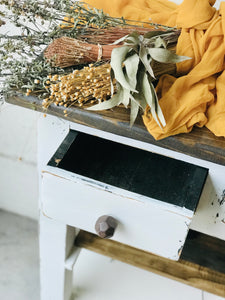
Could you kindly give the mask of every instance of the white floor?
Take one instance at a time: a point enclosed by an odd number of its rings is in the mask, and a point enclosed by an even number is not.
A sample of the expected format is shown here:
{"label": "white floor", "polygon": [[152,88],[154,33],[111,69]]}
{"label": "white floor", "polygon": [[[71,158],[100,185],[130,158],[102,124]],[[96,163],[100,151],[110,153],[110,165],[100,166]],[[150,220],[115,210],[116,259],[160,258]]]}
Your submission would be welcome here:
{"label": "white floor", "polygon": [[[162,300],[172,300],[221,300],[223,299],[177,282],[159,276],[94,253],[86,250],[82,250],[75,267],[74,274],[74,299],[85,300]],[[9,300],[39,300],[39,272],[38,249],[38,224],[33,220],[0,210],[0,299]]]}
{"label": "white floor", "polygon": [[37,222],[9,213],[0,210],[0,299],[9,300],[39,300],[39,272],[38,249],[38,229]]}

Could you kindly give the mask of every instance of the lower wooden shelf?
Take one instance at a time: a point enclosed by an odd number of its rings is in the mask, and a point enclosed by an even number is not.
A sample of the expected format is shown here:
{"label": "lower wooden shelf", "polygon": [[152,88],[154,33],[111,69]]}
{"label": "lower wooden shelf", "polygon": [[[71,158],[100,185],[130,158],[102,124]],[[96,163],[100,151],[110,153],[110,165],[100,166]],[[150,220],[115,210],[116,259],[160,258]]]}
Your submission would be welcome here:
{"label": "lower wooden shelf", "polygon": [[126,245],[110,240],[104,240],[93,234],[81,230],[75,241],[75,245],[112,258],[169,278],[197,288],[220,296],[225,297],[225,241],[220,240],[194,231],[190,231],[181,256],[180,260],[176,262]]}

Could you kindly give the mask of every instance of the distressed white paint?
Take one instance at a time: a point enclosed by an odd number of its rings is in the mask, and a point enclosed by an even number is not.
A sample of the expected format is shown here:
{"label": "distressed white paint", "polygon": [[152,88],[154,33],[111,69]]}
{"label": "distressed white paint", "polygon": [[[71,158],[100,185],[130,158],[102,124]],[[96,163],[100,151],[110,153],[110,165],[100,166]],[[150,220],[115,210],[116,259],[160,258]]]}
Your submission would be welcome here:
{"label": "distressed white paint", "polygon": [[[82,125],[66,122],[55,117],[47,116],[47,118],[41,118],[40,121],[42,130],[41,135],[42,137],[39,136],[39,144],[43,154],[39,157],[41,162],[41,168],[43,171],[45,165],[48,161],[68,132],[70,128],[85,132],[105,138],[126,144],[157,153],[199,165],[204,167],[209,168],[209,175],[196,213],[191,224],[191,228],[204,233],[223,239],[225,239],[225,233],[223,220],[225,209],[224,205],[220,206],[217,204],[225,185],[224,178],[225,167],[198,159],[186,155],[162,148],[145,143],[122,137],[93,129]],[[203,293],[203,299],[217,299],[217,296],[205,293]],[[48,136],[54,136],[50,145],[49,142]],[[159,279],[157,284],[161,284],[162,279]],[[219,218],[215,217],[219,212]],[[46,141],[43,144],[42,141]]]}
{"label": "distressed white paint", "polygon": [[[22,214],[28,215],[32,217],[36,217],[37,210],[36,205],[35,189],[32,188],[37,182],[34,174],[33,165],[25,165],[29,170],[25,177],[20,172],[17,163],[18,154],[10,156],[10,159],[15,166],[13,168],[9,167],[8,158],[4,158],[10,153],[16,151],[23,145],[24,129],[25,127],[29,128],[31,123],[28,114],[32,116],[38,114],[29,110],[25,111],[23,108],[14,107],[15,114],[7,116],[3,110],[0,114],[0,121],[7,130],[2,131],[7,138],[17,139],[17,143],[3,144],[1,147],[1,159],[5,161],[0,163],[0,168],[5,171],[1,173],[1,192],[0,207],[4,198],[5,199],[4,208],[10,210],[14,210],[17,204],[16,212]],[[206,189],[205,196],[201,200],[196,216],[192,225],[194,229],[213,235],[218,236],[224,239],[224,224],[221,218],[215,218],[217,211],[219,211],[222,217],[224,214],[224,207],[217,207],[209,205],[212,198],[216,204],[217,199],[214,195],[210,198]],[[43,166],[47,160],[51,156],[50,151],[57,148],[56,141],[61,142],[62,132],[59,134],[60,128],[65,131],[68,130],[69,123],[52,117],[47,117],[46,121],[52,120],[56,123],[62,124],[50,132],[45,125],[43,126],[44,132],[41,132],[42,138],[39,135],[39,143],[42,144],[39,159],[40,166]],[[164,278],[158,278],[154,280],[153,279],[147,279],[146,287],[151,281],[152,285],[148,294],[155,299],[162,299],[173,294],[173,300],[178,295],[177,299],[183,297],[195,299],[201,299],[194,294],[189,293],[191,290],[196,291],[197,290],[186,286],[185,292],[183,285],[180,289],[180,294],[178,294],[176,288],[173,286],[178,284],[172,281],[168,286],[173,287],[168,291],[164,284]],[[222,181],[224,168],[218,168],[218,176],[217,173],[217,166],[213,166],[209,169],[215,185],[215,189],[220,193],[224,185]],[[36,125],[32,122],[34,131],[30,134],[28,142],[35,150],[36,140]],[[2,178],[12,178],[11,174],[17,175],[11,180],[13,181],[8,189],[7,184],[3,183]],[[181,155],[176,152],[177,158],[183,160],[192,162],[192,158]],[[219,297],[204,293],[204,300],[219,299]],[[23,186],[27,186],[26,194],[19,195],[17,191]],[[32,179],[33,184],[27,183],[26,176]],[[18,126],[18,120],[22,120],[24,127]],[[57,291],[57,286],[52,283],[50,287]],[[159,296],[160,291],[165,290],[165,295]],[[166,150],[165,155],[175,154]],[[216,0],[216,6],[218,9],[220,1]],[[56,251],[54,250],[49,254],[49,258]],[[0,144],[4,136],[1,132]],[[48,239],[45,244],[51,243],[51,239]],[[182,0],[173,0],[181,4]],[[47,263],[51,263],[51,259],[46,259]],[[152,146],[154,152],[159,151]],[[122,288],[120,293],[117,294],[120,295],[124,292]],[[97,276],[96,270],[94,270],[94,276]],[[136,281],[134,281],[135,289],[136,292]],[[164,153],[164,148],[159,150]],[[28,155],[35,152],[29,151]],[[27,156],[22,158],[27,161]],[[220,184],[216,184],[218,178]],[[159,288],[163,284],[164,289]],[[93,297],[93,293],[91,293],[89,297]],[[127,288],[131,287],[129,282]],[[1,124],[0,129],[4,129]],[[121,278],[126,277],[126,273]],[[103,286],[99,284],[99,289]],[[95,299],[100,299],[97,295]],[[141,296],[138,292],[137,297]],[[88,267],[86,271],[89,271],[89,265]],[[49,289],[46,294],[49,295]],[[34,162],[36,165],[36,157]],[[88,284],[87,280],[84,284]],[[103,290],[103,298],[105,294]],[[156,290],[152,288],[157,287]],[[22,165],[24,163],[20,161]],[[13,188],[14,194],[12,192]],[[45,136],[44,140],[42,139]]]}
{"label": "distressed white paint", "polygon": [[[43,163],[40,170],[46,170],[45,165],[49,160],[69,131],[69,128],[95,135],[104,138],[164,155],[208,168],[209,170],[209,176],[201,197],[199,205],[196,214],[191,225],[189,219],[187,224],[192,228],[210,235],[225,239],[225,235],[224,231],[225,225],[222,221],[225,209],[223,204],[222,206],[217,205],[219,196],[222,192],[225,186],[223,174],[224,174],[224,167],[179,153],[149,144],[91,128],[86,126],[73,123],[66,122],[57,118],[48,116],[49,117],[40,119],[41,127],[41,133],[46,140],[45,145],[42,151]],[[79,207],[86,204],[90,208],[94,202],[87,195],[82,197],[81,188],[75,191],[74,175],[71,175],[70,172],[66,172],[67,175],[61,173],[61,176],[70,180],[60,179],[57,177],[47,180],[48,192],[55,195],[44,196],[44,210],[47,215],[65,222],[70,225],[79,227],[89,231],[94,232],[94,223],[100,215],[109,213],[118,218],[116,208],[114,205],[114,210],[110,211],[111,205],[108,210],[103,207],[101,208],[102,203],[97,202],[98,210],[93,214],[81,215]],[[170,244],[167,240],[166,246],[161,244],[162,247],[157,246],[147,245],[143,241],[139,234],[138,230],[133,229],[131,220],[129,218],[129,214],[136,219],[135,213],[132,216],[130,205],[129,198],[124,206],[124,212],[123,217],[120,209],[119,216],[120,221],[125,215],[126,231],[129,227],[129,236],[125,236],[125,231],[115,235],[115,239],[130,245],[135,240],[132,245],[170,258],[177,259],[177,254],[183,243],[187,232],[187,227],[175,226],[174,219],[169,222],[174,225],[173,231],[173,235],[163,234],[167,237],[170,237]],[[147,224],[145,220],[140,224],[154,228],[153,224],[149,221],[152,210],[146,214]],[[183,237],[179,239],[183,242],[180,244],[172,240],[171,236],[179,235],[179,231],[183,233]],[[54,138],[51,143],[47,143],[48,130]],[[158,228],[161,228],[159,224],[164,224],[162,219],[158,218]],[[172,248],[167,246],[173,243],[173,253],[168,254]],[[113,198],[111,194],[112,199],[111,202],[115,204],[114,200],[118,195]],[[81,199],[85,198],[85,200],[79,201],[79,197]],[[219,212],[219,218],[215,217]],[[50,180],[52,188],[50,190]],[[154,201],[150,201],[152,206]],[[149,236],[146,232],[144,236]],[[156,236],[152,239],[156,241]],[[77,217],[76,210],[79,212]],[[157,209],[160,210],[160,204]],[[177,209],[173,207],[174,212]],[[46,194],[46,190],[42,194]],[[130,197],[134,195],[126,195]],[[90,191],[91,195],[94,192]]]}
{"label": "distressed white paint", "polygon": [[[101,137],[107,139],[120,143],[146,150],[155,153],[197,165],[209,169],[209,175],[204,189],[195,215],[191,224],[191,228],[209,235],[225,240],[225,202],[223,205],[219,205],[223,191],[225,190],[225,166],[223,166],[200,159],[174,151],[159,147],[151,144],[120,136],[99,130],[75,123],[70,123],[70,129],[76,130]],[[218,213],[219,217],[216,217]]]}
{"label": "distressed white paint", "polygon": [[38,133],[37,137],[38,151],[38,163],[39,171],[41,171],[47,164],[49,160],[53,155],[62,142],[64,138],[65,138],[69,131],[69,122],[54,116],[47,115],[45,118],[43,114],[41,114],[39,119],[38,120]]}
{"label": "distressed white paint", "polygon": [[[119,225],[113,239],[175,259],[177,259],[179,246],[176,239],[179,233],[182,232],[181,243],[183,244],[189,225],[196,230],[225,240],[225,233],[223,220],[225,212],[224,204],[220,206],[218,201],[225,187],[224,175],[225,171],[225,167],[209,162],[149,144],[91,128],[86,126],[68,122],[48,115],[47,118],[40,118],[39,123],[39,171],[52,171],[51,167],[46,168],[46,165],[61,143],[71,129],[95,135],[107,139],[177,159],[198,165],[209,169],[209,175],[204,189],[195,215],[191,224],[188,218],[185,226],[184,215],[180,215],[169,213],[165,218],[166,211],[163,211],[163,207],[159,205],[155,207],[156,201],[151,201],[148,205],[144,198],[130,199],[135,195],[119,196],[116,189],[113,190],[114,193],[105,192],[99,188],[95,189],[92,184],[84,186],[82,179],[78,180],[74,174],[61,170],[58,177],[47,172],[43,173],[43,186],[42,195],[40,199],[42,203],[44,212],[52,218],[56,220],[57,224],[75,226],[93,232],[95,222],[100,215],[109,214],[118,219]],[[51,268],[51,262],[52,258],[48,261],[47,257],[53,255],[47,250],[52,241],[47,238],[41,245],[42,251],[40,255],[45,257],[47,273],[49,278],[53,272]],[[78,254],[75,252],[65,261],[63,257],[63,272],[65,272],[65,263],[67,268],[71,270]],[[167,232],[161,232],[162,240],[150,230],[155,226],[154,221],[158,228],[167,230]],[[54,275],[51,279],[51,288],[48,290],[42,290],[42,300],[46,297],[53,288],[54,282],[57,282]],[[55,259],[61,262],[62,258],[54,251]],[[152,246],[149,241],[156,241],[157,247]],[[171,221],[169,228],[165,222],[166,219]],[[62,295],[63,286],[59,284],[59,290]],[[64,241],[58,237],[58,241],[65,245]],[[204,294],[207,300],[208,295]],[[172,234],[168,230],[172,229]],[[220,213],[217,219],[217,213]],[[173,246],[173,250],[169,253]],[[161,281],[159,278],[159,285]]]}
{"label": "distressed white paint", "polygon": [[72,292],[72,270],[68,270],[65,265],[66,261],[70,254],[73,249],[73,246],[76,233],[74,228],[67,225],[48,218],[41,213],[40,218],[40,236],[39,240],[40,246],[40,259],[41,291],[41,300],[70,300]]}
{"label": "distressed white paint", "polygon": [[[118,142],[157,153],[208,168],[209,170],[209,176],[200,201],[196,214],[190,227],[196,230],[225,240],[225,224],[223,223],[225,211],[225,205],[219,206],[218,201],[225,187],[224,175],[225,171],[225,167],[198,159],[186,155],[138,141],[97,130],[81,125],[64,121],[54,117],[48,116],[45,120],[43,117],[39,123],[40,132],[39,130],[39,170],[44,170],[46,164],[61,142],[68,132],[70,128],[95,135]],[[81,199],[79,193],[75,194],[73,199],[69,191],[64,193],[63,197],[60,200],[57,193],[55,198],[41,199],[46,205],[50,202],[51,210],[55,205],[55,211],[50,211],[57,218],[61,216],[61,225],[70,223],[75,224],[81,218],[80,214],[84,213],[89,207],[83,207],[80,200],[79,203],[81,210],[75,213],[74,211],[67,211],[67,202],[69,201],[68,207],[74,207],[74,201],[78,201],[77,199]],[[49,261],[47,257],[53,255],[47,249],[51,243],[51,239],[46,238],[45,245],[41,244],[42,251],[40,255],[45,257],[47,272],[49,278],[51,275],[51,284],[48,289],[42,291],[42,300],[52,298],[46,298],[54,289],[62,294],[62,284],[58,287],[54,272],[51,268],[52,257]],[[96,220],[91,210],[91,214],[86,214],[80,222],[83,222],[85,226],[93,227]],[[110,212],[109,208],[114,207],[112,199],[107,211],[98,206],[98,212],[103,214]],[[84,196],[84,200],[83,205],[87,204],[93,206],[92,198]],[[155,283],[158,292],[164,278],[159,278]],[[217,299],[216,297],[203,293],[203,299]],[[65,260],[62,256],[54,255],[61,264],[61,259],[65,268]],[[61,178],[59,180],[63,186],[67,182],[71,182]],[[48,178],[48,182],[55,180],[54,176],[49,175],[51,179]],[[124,210],[123,217],[127,215],[127,210]],[[54,199],[60,201],[59,206],[56,201],[54,204]],[[126,229],[120,226],[118,228],[122,231]],[[136,205],[144,205],[137,201]],[[63,244],[65,246],[64,240],[59,239]],[[193,296],[193,299],[201,299],[198,297]],[[95,276],[99,274],[94,270]],[[59,186],[54,184],[54,189]],[[146,210],[140,209],[145,214]],[[189,292],[192,288],[187,287]],[[58,299],[58,292],[55,299]],[[127,209],[127,204],[123,207]],[[125,201],[131,201],[129,198]],[[176,232],[178,228],[173,229]],[[216,218],[217,213],[220,215]],[[173,288],[172,293],[176,290]],[[72,258],[72,266],[74,260]],[[152,296],[150,290],[149,295]],[[60,215],[60,208],[62,213]],[[48,231],[48,224],[46,228]],[[71,191],[74,193],[73,188]]]}
{"label": "distressed white paint", "polygon": [[135,247],[141,249],[175,260],[179,260],[180,250],[185,242],[186,237],[193,213],[190,211],[146,197],[139,197],[139,195],[131,194],[121,189],[105,185],[99,185],[98,182],[90,184],[90,183],[69,172],[54,168],[50,168],[54,173],[43,172],[42,197],[42,211],[49,217],[90,232],[95,233],[95,223],[101,215],[110,215],[117,219],[119,224],[112,239]]}

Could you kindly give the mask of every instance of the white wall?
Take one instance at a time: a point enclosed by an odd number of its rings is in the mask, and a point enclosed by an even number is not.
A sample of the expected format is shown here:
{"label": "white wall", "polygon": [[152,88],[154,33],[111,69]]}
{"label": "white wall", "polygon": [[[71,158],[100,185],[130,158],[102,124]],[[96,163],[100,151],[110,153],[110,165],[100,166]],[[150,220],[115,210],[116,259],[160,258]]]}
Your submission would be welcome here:
{"label": "white wall", "polygon": [[0,107],[0,208],[33,218],[38,218],[38,185],[37,162],[37,119],[40,115],[33,111],[12,105],[8,104],[5,104]]}
{"label": "white wall", "polygon": [[[9,104],[0,105],[0,209],[8,210],[18,214],[24,215],[36,219],[38,218],[38,185],[37,162],[37,119],[39,115],[36,112]],[[13,34],[20,34],[19,30],[8,23],[7,25],[0,27],[0,33],[3,34],[7,32]],[[2,9],[0,6],[0,12]]]}

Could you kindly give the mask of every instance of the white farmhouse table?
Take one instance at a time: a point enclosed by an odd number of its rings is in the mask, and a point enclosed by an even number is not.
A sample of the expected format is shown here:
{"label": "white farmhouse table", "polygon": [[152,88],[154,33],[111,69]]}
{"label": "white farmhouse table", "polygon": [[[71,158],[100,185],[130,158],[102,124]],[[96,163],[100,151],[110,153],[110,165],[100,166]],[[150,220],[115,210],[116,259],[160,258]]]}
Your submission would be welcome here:
{"label": "white farmhouse table", "polygon": [[27,97],[17,94],[8,98],[7,102],[46,113],[48,117],[40,116],[38,127],[38,163],[40,179],[40,254],[41,276],[41,300],[70,300],[72,285],[72,269],[82,247],[179,281],[225,298],[225,139],[213,136],[206,128],[194,128],[190,134],[182,134],[159,141],[155,141],[144,127],[140,116],[132,129],[129,125],[129,112],[122,107],[99,113],[95,113],[79,108],[68,108],[68,117],[64,116],[62,107],[51,106],[44,112],[39,100],[34,97]]}

